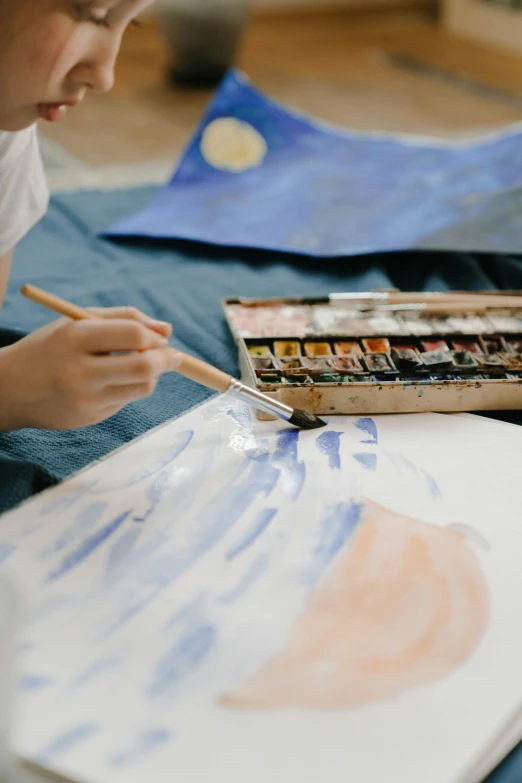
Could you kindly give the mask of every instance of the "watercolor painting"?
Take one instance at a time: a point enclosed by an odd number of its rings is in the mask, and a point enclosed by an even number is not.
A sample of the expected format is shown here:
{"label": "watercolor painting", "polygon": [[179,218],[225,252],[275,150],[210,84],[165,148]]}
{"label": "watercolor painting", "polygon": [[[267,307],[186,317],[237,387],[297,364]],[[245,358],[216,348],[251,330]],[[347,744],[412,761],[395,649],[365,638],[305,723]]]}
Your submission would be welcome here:
{"label": "watercolor painting", "polygon": [[[316,781],[319,770],[329,780],[379,780],[385,763],[391,783],[450,783],[466,772],[517,705],[522,639],[514,636],[509,618],[518,610],[520,572],[511,521],[522,514],[522,502],[506,489],[513,485],[521,436],[516,428],[433,414],[374,417],[331,417],[322,431],[299,431],[280,422],[258,422],[248,408],[224,395],[163,426],[0,519],[0,572],[13,575],[26,594],[28,614],[20,641],[19,702],[13,742],[19,755],[69,778],[94,783],[170,783],[174,776],[190,783],[202,783],[217,764],[227,781]],[[477,477],[494,469],[502,478],[487,482],[476,496]],[[436,735],[438,752],[428,771],[424,762]],[[477,699],[492,706],[487,712],[472,709]],[[378,733],[382,753],[369,752]]]}
{"label": "watercolor painting", "polygon": [[515,252],[522,251],[522,233],[519,220],[522,189],[520,125],[480,138],[456,142],[394,134],[356,132],[333,127],[275,102],[254,88],[242,73],[232,70],[221,84],[172,177],[140,213],[126,217],[108,230],[106,235],[189,240],[221,245],[298,253],[314,257],[342,256],[419,248],[451,250]]}

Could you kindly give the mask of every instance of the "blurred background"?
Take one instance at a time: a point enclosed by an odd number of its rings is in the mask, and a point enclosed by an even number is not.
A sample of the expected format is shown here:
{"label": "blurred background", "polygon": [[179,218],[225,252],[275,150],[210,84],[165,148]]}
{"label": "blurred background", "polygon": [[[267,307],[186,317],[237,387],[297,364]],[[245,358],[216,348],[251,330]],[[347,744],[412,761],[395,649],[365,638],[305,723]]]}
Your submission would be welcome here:
{"label": "blurred background", "polygon": [[162,182],[168,177],[223,72],[232,64],[244,70],[256,86],[274,98],[335,124],[355,129],[375,129],[445,137],[469,137],[522,120],[522,0],[423,0],[159,0],[141,20],[141,27],[128,29],[118,64],[115,89],[108,95],[93,95],[62,122],[41,127],[44,159],[52,187],[60,190],[87,187],[113,187]]}

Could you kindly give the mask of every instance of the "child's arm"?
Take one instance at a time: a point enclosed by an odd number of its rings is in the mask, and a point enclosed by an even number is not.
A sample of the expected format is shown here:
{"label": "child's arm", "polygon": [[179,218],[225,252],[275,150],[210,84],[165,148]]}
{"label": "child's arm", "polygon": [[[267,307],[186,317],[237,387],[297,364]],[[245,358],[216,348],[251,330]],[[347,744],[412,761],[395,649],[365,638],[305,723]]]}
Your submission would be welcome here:
{"label": "child's arm", "polygon": [[0,258],[0,307],[1,309],[4,300],[7,289],[8,279],[10,270],[12,255],[12,251],[6,254]]}
{"label": "child's arm", "polygon": [[[178,365],[178,354],[168,346],[167,337],[172,330],[168,324],[150,319],[142,313],[131,308],[95,310],[104,319],[77,322],[61,319],[38,330],[14,344],[0,350],[0,431],[30,427],[56,429],[70,429],[92,425],[112,416],[130,402],[151,395],[162,373],[175,370]],[[122,355],[110,355],[116,352],[138,352]]]}

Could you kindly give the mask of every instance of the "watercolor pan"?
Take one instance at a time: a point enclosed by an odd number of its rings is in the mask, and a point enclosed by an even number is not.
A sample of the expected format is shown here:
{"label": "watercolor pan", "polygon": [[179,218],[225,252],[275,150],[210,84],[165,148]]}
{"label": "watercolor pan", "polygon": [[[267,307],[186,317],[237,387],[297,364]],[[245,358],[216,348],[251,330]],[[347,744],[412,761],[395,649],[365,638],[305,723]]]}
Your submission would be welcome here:
{"label": "watercolor pan", "polygon": [[366,372],[358,356],[354,355],[345,355],[336,357],[329,360],[331,366],[342,372],[349,374],[362,374]]}
{"label": "watercolor pan", "polygon": [[425,367],[430,369],[452,367],[453,365],[453,360],[450,352],[445,348],[438,348],[421,354],[421,359]]}
{"label": "watercolor pan", "polygon": [[274,361],[272,357],[264,356],[255,356],[251,354],[251,361],[253,366],[257,371],[257,369],[262,370],[275,369],[274,365]]}
{"label": "watercolor pan", "polygon": [[462,370],[476,369],[479,365],[479,363],[471,351],[467,350],[455,350],[452,352],[453,362],[457,369]]}
{"label": "watercolor pan", "polygon": [[398,372],[390,357],[385,353],[372,353],[364,356],[363,362],[370,373],[387,374],[398,374]]}
{"label": "watercolor pan", "polygon": [[422,366],[422,361],[419,352],[413,347],[399,346],[391,348],[391,357],[396,367],[400,370],[411,370]]}
{"label": "watercolor pan", "polygon": [[290,357],[297,357],[301,355],[301,346],[300,342],[293,340],[289,340],[287,341],[275,341],[273,345],[273,352],[277,358]]}
{"label": "watercolor pan", "polygon": [[306,357],[313,359],[319,357],[331,356],[333,352],[330,344],[326,342],[304,342],[304,349]]}
{"label": "watercolor pan", "polygon": [[481,337],[480,340],[484,353],[489,354],[493,354],[501,352],[509,352],[510,349],[504,337],[497,335],[493,337]]}
{"label": "watercolor pan", "polygon": [[362,342],[363,347],[366,353],[377,354],[386,354],[390,353],[391,348],[389,340],[386,338],[375,338],[369,339],[363,339]]}
{"label": "watercolor pan", "polygon": [[358,342],[334,342],[334,354],[341,356],[350,356],[363,357],[363,352],[361,347]]}
{"label": "watercolor pan", "polygon": [[482,349],[478,341],[471,340],[459,339],[451,341],[451,348],[455,351],[468,351],[472,353],[482,353]]}
{"label": "watercolor pan", "polygon": [[[522,409],[522,308],[511,312],[491,308],[487,313],[453,313],[449,315],[372,309],[366,300],[363,307],[352,302],[328,301],[323,297],[316,300],[285,299],[261,300],[231,298],[223,302],[224,312],[239,349],[239,361],[242,381],[285,403],[319,415]],[[260,418],[271,418],[261,412]]]}
{"label": "watercolor pan", "polygon": [[503,361],[507,369],[511,371],[522,371],[522,355],[514,353],[501,353],[497,355]]}
{"label": "watercolor pan", "polygon": [[425,353],[430,353],[434,351],[441,350],[448,350],[448,346],[446,341],[440,339],[438,340],[425,340],[421,341],[422,351]]}
{"label": "watercolor pan", "polygon": [[302,371],[303,367],[302,361],[300,356],[293,356],[291,357],[280,357],[276,359],[276,364],[277,368],[283,371],[297,370]]}
{"label": "watercolor pan", "polygon": [[508,338],[507,342],[511,350],[516,353],[522,354],[522,337],[518,337],[516,338]]}
{"label": "watercolor pan", "polygon": [[307,357],[303,358],[303,365],[308,371],[313,372],[332,372],[332,367],[327,356],[322,356],[319,358],[309,358]]}

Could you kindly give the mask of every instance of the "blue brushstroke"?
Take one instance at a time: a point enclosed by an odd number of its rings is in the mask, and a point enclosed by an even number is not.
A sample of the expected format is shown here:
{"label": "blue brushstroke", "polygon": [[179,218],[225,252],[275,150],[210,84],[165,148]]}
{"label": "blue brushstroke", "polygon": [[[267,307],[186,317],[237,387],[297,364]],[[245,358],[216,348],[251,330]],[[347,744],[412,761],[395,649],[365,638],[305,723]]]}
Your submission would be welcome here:
{"label": "blue brushstroke", "polygon": [[174,689],[185,677],[196,669],[206,658],[214,648],[217,634],[214,626],[208,623],[191,630],[180,640],[176,642],[156,666],[152,680],[147,688],[147,694],[151,699],[171,694]]}
{"label": "blue brushstroke", "polygon": [[174,444],[172,448],[147,467],[134,476],[124,479],[121,483],[115,482],[98,488],[91,493],[94,495],[105,494],[123,490],[136,485],[159,472],[178,458],[192,441],[194,434],[194,430],[187,430],[176,434],[174,437]]}
{"label": "blue brushstroke", "polygon": [[329,430],[320,434],[316,439],[316,445],[323,454],[328,457],[329,465],[330,468],[340,470],[341,465],[340,454],[340,438],[343,433],[331,430]]}
{"label": "blue brushstroke", "polygon": [[267,552],[258,556],[243,576],[238,585],[232,589],[229,593],[219,597],[219,603],[224,604],[230,604],[236,601],[247,593],[259,579],[263,573],[267,570],[270,559]]}
{"label": "blue brushstroke", "polygon": [[363,452],[353,454],[354,459],[358,461],[362,465],[364,469],[375,473],[377,466],[377,455],[372,453]]}
{"label": "blue brushstroke", "polygon": [[48,584],[57,580],[67,574],[87,559],[121,527],[131,513],[131,510],[127,510],[99,530],[89,538],[76,550],[67,555],[60,565],[48,575],[46,582]]}
{"label": "blue brushstroke", "polygon": [[386,452],[386,454],[393,463],[400,469],[404,467],[423,480],[431,496],[435,500],[442,500],[442,493],[435,479],[426,471],[417,465],[400,452]]}
{"label": "blue brushstroke", "polygon": [[277,436],[276,445],[276,449],[272,458],[272,464],[281,470],[283,479],[282,486],[283,490],[295,501],[299,495],[304,485],[306,473],[306,467],[304,462],[298,460],[298,442],[301,431],[293,428],[279,431]]}
{"label": "blue brushstroke", "polygon": [[95,723],[85,723],[77,726],[60,735],[36,754],[37,760],[47,762],[54,761],[72,748],[82,744],[99,732],[99,725]]}
{"label": "blue brushstroke", "polygon": [[171,742],[174,738],[173,734],[169,731],[165,729],[149,729],[141,734],[130,744],[128,748],[118,752],[109,759],[109,765],[117,767],[124,767],[130,764],[134,764],[144,756],[147,756],[166,744]]}
{"label": "blue brushstroke", "polygon": [[226,554],[226,560],[230,561],[234,559],[252,545],[261,535],[269,525],[279,509],[273,508],[265,508],[260,510],[249,527],[236,542]]}
{"label": "blue brushstroke", "polygon": [[32,692],[41,690],[52,684],[52,679],[46,676],[34,675],[29,674],[21,677],[19,681],[19,689],[23,692]]}
{"label": "blue brushstroke", "polygon": [[0,542],[0,564],[4,564],[17,549],[17,547],[12,543],[8,542]]}
{"label": "blue brushstroke", "polygon": [[362,521],[363,504],[349,502],[337,504],[321,522],[321,536],[314,550],[312,567],[306,575],[306,583],[315,585],[340,551],[352,537],[357,527]]}
{"label": "blue brushstroke", "polygon": [[127,563],[129,556],[133,550],[136,542],[143,532],[139,529],[131,529],[124,532],[112,546],[108,554],[105,575],[106,579],[110,579],[116,575]]}
{"label": "blue brushstroke", "polygon": [[120,665],[122,663],[119,659],[112,657],[107,657],[95,661],[75,677],[70,684],[70,688],[79,688],[91,683],[95,679]]}
{"label": "blue brushstroke", "polygon": [[366,440],[362,440],[361,442],[371,444],[378,445],[378,437],[377,426],[372,418],[359,418],[355,423],[355,425],[358,429],[367,434],[368,438]]}
{"label": "blue brushstroke", "polygon": [[201,624],[205,614],[206,605],[208,598],[208,591],[204,590],[195,599],[178,610],[174,616],[170,618],[165,627],[168,630],[174,628],[178,629],[182,626],[183,628],[194,627]]}
{"label": "blue brushstroke", "polygon": [[46,546],[40,553],[40,559],[46,559],[70,547],[85,537],[98,523],[108,507],[109,503],[102,501],[97,501],[89,504],[80,510],[76,519],[52,544]]}

